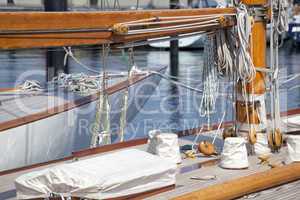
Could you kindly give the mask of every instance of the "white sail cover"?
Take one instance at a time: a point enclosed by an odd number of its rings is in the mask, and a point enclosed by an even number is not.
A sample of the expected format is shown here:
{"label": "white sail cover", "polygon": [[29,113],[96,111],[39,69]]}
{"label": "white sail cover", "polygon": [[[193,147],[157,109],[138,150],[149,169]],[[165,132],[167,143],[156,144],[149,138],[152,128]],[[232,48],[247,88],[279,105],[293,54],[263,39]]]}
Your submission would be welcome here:
{"label": "white sail cover", "polygon": [[50,193],[62,195],[66,197],[70,196],[94,199],[105,199],[130,195],[147,191],[175,184],[176,164],[146,152],[134,149],[129,149],[99,156],[84,160],[63,164],[43,170],[33,172],[23,175],[15,180],[15,184],[17,192],[17,199],[43,198],[48,197]]}
{"label": "white sail cover", "polygon": [[240,137],[230,137],[225,139],[224,144],[223,150],[222,152],[220,165],[222,168],[229,169],[239,169],[248,168],[249,166],[247,151],[246,146],[246,141],[244,138]]}

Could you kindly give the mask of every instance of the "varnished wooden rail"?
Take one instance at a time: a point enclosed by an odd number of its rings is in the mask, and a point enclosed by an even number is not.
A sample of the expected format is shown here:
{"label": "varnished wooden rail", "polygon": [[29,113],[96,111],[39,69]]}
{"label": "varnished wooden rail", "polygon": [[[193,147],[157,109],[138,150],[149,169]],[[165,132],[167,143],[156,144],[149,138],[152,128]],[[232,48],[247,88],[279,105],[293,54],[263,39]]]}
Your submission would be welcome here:
{"label": "varnished wooden rail", "polygon": [[292,182],[300,179],[300,163],[293,163],[288,165],[268,170],[264,172],[258,173],[253,174],[248,176],[225,182],[220,184],[213,185],[208,187],[188,194],[173,198],[173,200],[229,200],[234,199],[253,193],[261,191]]}

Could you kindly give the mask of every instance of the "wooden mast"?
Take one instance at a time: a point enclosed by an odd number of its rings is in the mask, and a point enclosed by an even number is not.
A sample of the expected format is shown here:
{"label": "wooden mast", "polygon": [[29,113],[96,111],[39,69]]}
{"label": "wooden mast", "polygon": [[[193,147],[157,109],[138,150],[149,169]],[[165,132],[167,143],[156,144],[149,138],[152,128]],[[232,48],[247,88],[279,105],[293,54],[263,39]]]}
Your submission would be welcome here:
{"label": "wooden mast", "polygon": [[[257,71],[255,77],[252,82],[246,84],[246,92],[249,98],[248,98],[250,102],[246,102],[242,97],[242,91],[244,88],[242,83],[239,83],[238,88],[238,97],[239,97],[236,105],[237,109],[237,115],[236,119],[240,126],[240,135],[245,135],[246,132],[250,134],[249,137],[251,137],[251,133],[252,131],[252,136],[257,134],[257,138],[261,141],[258,141],[254,146],[255,151],[258,144],[260,150],[266,152],[270,150],[267,147],[267,143],[266,134],[261,132],[266,129],[267,123],[265,102],[264,102],[266,90],[265,79],[265,75],[263,72]],[[257,68],[266,68],[266,19],[255,16],[253,18],[254,21],[252,29],[252,33],[250,41],[250,50],[254,65]],[[241,0],[244,4],[251,8],[262,11],[264,6],[269,2],[266,0]],[[262,136],[264,138],[262,142],[261,140]],[[246,116],[248,111],[248,117]],[[266,143],[263,146],[262,143]],[[262,152],[256,152],[259,153],[264,153]]]}

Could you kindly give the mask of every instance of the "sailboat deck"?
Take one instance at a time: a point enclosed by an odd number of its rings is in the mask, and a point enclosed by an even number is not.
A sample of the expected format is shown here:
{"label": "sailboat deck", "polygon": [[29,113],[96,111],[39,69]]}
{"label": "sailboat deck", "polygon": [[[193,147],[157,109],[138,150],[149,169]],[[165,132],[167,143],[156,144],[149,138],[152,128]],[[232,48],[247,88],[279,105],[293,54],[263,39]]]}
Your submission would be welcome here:
{"label": "sailboat deck", "polygon": [[[148,200],[169,199],[195,191],[203,189],[210,186],[253,174],[266,171],[270,169],[270,166],[259,164],[260,162],[257,156],[249,156],[250,167],[248,169],[240,170],[233,170],[223,169],[218,166],[219,157],[210,157],[198,156],[193,159],[191,158],[183,159],[182,163],[178,166],[178,173],[176,179],[176,185],[175,189],[152,196],[147,198]],[[67,162],[73,162],[74,159],[67,158],[60,161],[56,161],[55,163],[49,163],[43,166],[2,174],[0,172],[0,200],[9,200],[16,199],[16,193],[14,184],[14,180],[21,175],[27,173],[37,170],[39,170]],[[285,199],[295,199],[300,192],[300,181],[298,181],[258,193],[250,195],[241,199],[249,198],[260,199],[280,199],[284,196]],[[274,162],[279,164],[286,160],[287,154],[287,149],[285,146],[278,154],[274,154],[271,159]],[[179,142],[181,146],[187,144],[192,144],[196,135],[192,135],[190,136],[180,137]],[[134,148],[142,150],[146,150],[147,146],[146,144],[135,145],[126,148]],[[215,176],[217,179],[204,181],[202,180],[196,180],[192,178],[202,178],[206,176]],[[96,154],[85,156],[78,159],[86,159],[92,157],[99,156],[100,152]],[[217,146],[222,146],[222,140],[218,137],[216,141]],[[296,130],[300,131],[300,125],[297,130],[294,122],[292,131],[294,134]],[[199,140],[210,138],[211,136],[206,135],[199,137]],[[299,115],[294,115],[292,120],[299,119]],[[112,151],[118,151],[117,149]]]}
{"label": "sailboat deck", "polygon": [[[51,109],[60,112],[69,107],[73,107],[70,105],[73,103],[83,102],[83,99],[93,99],[93,95],[80,95],[79,93],[71,92],[66,89],[62,88],[57,88],[50,85],[49,88],[45,89],[41,91],[23,91],[19,89],[10,89],[1,91],[0,87],[0,124],[13,120],[38,113],[49,111],[49,113]],[[119,78],[109,81],[109,87],[126,80],[123,78]]]}
{"label": "sailboat deck", "polygon": [[[266,165],[260,165],[257,156],[249,156],[249,162],[250,166],[248,169],[238,170],[234,170],[224,169],[218,166],[218,164],[213,165],[199,168],[188,172],[182,172],[177,175],[177,179],[176,186],[175,190],[170,191],[154,196],[147,198],[148,199],[158,200],[159,199],[171,199],[191,192],[203,189],[209,186],[222,183],[228,181],[253,174],[254,174],[268,170],[270,167]],[[280,154],[273,156],[278,160],[284,160],[286,156],[286,149],[284,148]],[[209,180],[205,181],[192,179],[197,177],[201,178],[207,176],[214,176],[217,178],[214,180]]]}

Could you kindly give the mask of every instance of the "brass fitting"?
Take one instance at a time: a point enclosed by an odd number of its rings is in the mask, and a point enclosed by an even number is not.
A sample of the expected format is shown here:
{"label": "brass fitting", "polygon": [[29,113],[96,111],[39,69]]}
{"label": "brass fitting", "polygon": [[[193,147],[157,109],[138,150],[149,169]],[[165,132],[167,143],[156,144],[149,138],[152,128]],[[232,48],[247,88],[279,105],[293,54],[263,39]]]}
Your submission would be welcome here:
{"label": "brass fitting", "polygon": [[123,35],[128,33],[129,29],[128,25],[122,24],[115,24],[112,29],[115,34]]}
{"label": "brass fitting", "polygon": [[274,132],[268,134],[268,141],[270,148],[274,151],[278,151],[281,147],[283,143],[283,137],[281,132],[280,129],[277,128]]}
{"label": "brass fitting", "polygon": [[225,27],[227,25],[227,21],[225,17],[224,16],[220,16],[219,18],[219,22],[222,27]]}

